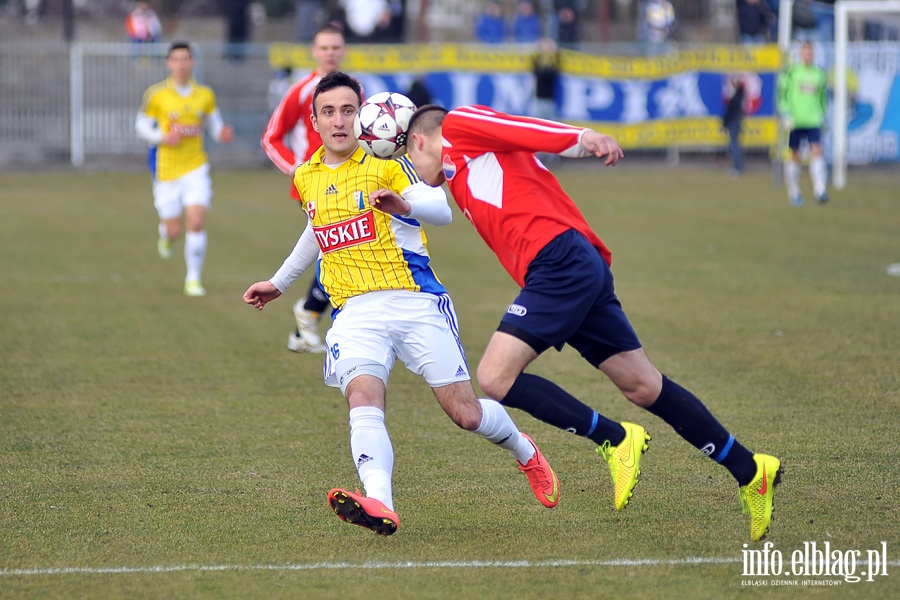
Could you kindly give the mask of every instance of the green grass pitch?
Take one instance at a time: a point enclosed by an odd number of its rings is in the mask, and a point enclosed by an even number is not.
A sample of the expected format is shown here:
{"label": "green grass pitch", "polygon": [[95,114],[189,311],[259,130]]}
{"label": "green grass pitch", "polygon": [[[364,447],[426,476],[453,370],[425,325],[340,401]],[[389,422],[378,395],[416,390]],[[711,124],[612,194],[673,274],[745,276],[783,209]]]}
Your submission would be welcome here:
{"label": "green grass pitch", "polygon": [[[655,365],[700,396],[745,446],[780,456],[786,468],[768,541],[787,557],[809,540],[843,551],[878,549],[886,541],[889,576],[837,587],[747,588],[740,561],[749,532],[731,477],[656,418],[631,405],[570,349],[548,353],[531,366],[613,419],[641,422],[654,435],[634,498],[623,514],[612,510],[612,483],[589,443],[511,410],[521,429],[535,437],[562,481],[562,500],[552,511],[539,506],[508,454],[451,425],[422,381],[396,366],[388,390],[388,425],[396,452],[394,492],[402,529],[388,539],[340,522],[326,506],[327,490],[358,485],[349,453],[346,407],[339,393],[321,382],[321,356],[291,354],[284,346],[292,324],[291,305],[305,290],[306,276],[283,298],[259,314],[240,301],[248,284],[270,276],[292,247],[306,220],[287,195],[288,181],[273,171],[215,171],[204,299],[182,296],[183,259],[159,260],[149,178],[142,173],[0,173],[0,598],[714,598],[748,596],[888,598],[900,596],[900,459],[900,279],[885,274],[886,265],[900,261],[900,175],[878,171],[856,172],[826,207],[793,208],[763,170],[734,181],[713,170],[623,166],[608,170],[596,163],[558,171],[564,186],[611,249],[619,296]],[[472,368],[517,288],[456,209],[453,225],[427,230],[435,268],[454,298]]]}

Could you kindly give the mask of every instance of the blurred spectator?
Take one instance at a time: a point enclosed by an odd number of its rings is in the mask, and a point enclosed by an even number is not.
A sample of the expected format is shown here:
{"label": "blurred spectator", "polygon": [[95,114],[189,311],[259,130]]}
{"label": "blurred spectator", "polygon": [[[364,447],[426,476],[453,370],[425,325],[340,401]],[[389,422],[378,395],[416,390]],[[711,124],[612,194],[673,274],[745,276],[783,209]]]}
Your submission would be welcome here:
{"label": "blurred spectator", "polygon": [[507,33],[507,24],[503,14],[501,6],[498,2],[490,1],[485,4],[484,10],[477,19],[475,25],[475,37],[478,42],[489,44],[499,44],[506,41]]}
{"label": "blurred spectator", "polygon": [[520,43],[535,43],[542,37],[542,24],[540,18],[535,11],[534,6],[530,0],[521,0],[517,6],[517,11],[513,21],[513,37],[515,42]]}
{"label": "blurred spectator", "polygon": [[160,42],[162,38],[162,25],[156,13],[150,6],[149,2],[145,0],[137,0],[132,11],[125,17],[125,25],[126,33],[133,43],[151,43]]}
{"label": "blurred spectator", "polygon": [[246,50],[244,46],[249,41],[250,35],[250,22],[248,12],[248,0],[226,0],[227,16],[227,40],[225,54],[226,60],[243,60]]}
{"label": "blurred spectator", "polygon": [[767,42],[768,35],[770,26],[777,21],[766,0],[736,0],[737,20],[741,44],[762,44]]}
{"label": "blurred spectator", "polygon": [[816,16],[810,0],[795,0],[792,10],[792,33],[794,38],[798,40],[813,41],[816,37],[816,29],[817,25]]}
{"label": "blurred spectator", "polygon": [[569,1],[559,2],[556,12],[556,39],[560,47],[567,48],[576,48],[579,42],[580,35],[579,28],[579,15],[573,2]]}
{"label": "blurred spectator", "polygon": [[433,103],[433,97],[431,91],[425,82],[425,75],[421,74],[416,76],[406,94],[406,95],[418,108]]}
{"label": "blurred spectator", "polygon": [[388,27],[385,32],[387,42],[401,43],[405,40],[406,20],[406,0],[389,0],[389,8],[390,18]]}
{"label": "blurred spectator", "polygon": [[560,70],[560,60],[556,44],[548,36],[539,40],[537,51],[532,58],[532,69],[535,80],[535,117],[551,120],[556,120],[556,99]]}
{"label": "blurred spectator", "polygon": [[673,34],[676,24],[674,8],[668,0],[642,0],[638,29],[638,40],[647,54],[657,54],[665,52],[667,44]]}
{"label": "blurred spectator", "polygon": [[729,152],[733,163],[729,173],[733,177],[737,177],[743,172],[743,162],[742,149],[740,143],[740,135],[744,114],[745,90],[745,84],[740,74],[728,76],[728,87],[726,88],[725,109],[723,116],[723,127],[729,135]]}
{"label": "blurred spectator", "polygon": [[[557,94],[560,72],[560,59],[556,44],[550,37],[542,37],[538,43],[537,51],[532,58],[532,67],[535,83],[535,106],[533,115],[539,118],[551,120],[557,120]],[[558,161],[559,157],[555,154],[538,153],[538,158],[546,164]]]}
{"label": "blurred spectator", "polygon": [[388,41],[391,22],[391,8],[387,0],[341,0],[341,4],[344,9],[348,41],[359,43],[368,43]]}
{"label": "blurred spectator", "polygon": [[324,8],[325,0],[295,0],[295,35],[296,41],[306,43],[312,42],[314,36],[319,27],[324,23]]}
{"label": "blurred spectator", "polygon": [[48,3],[43,0],[22,0],[23,8],[25,12],[25,22],[30,25],[37,23],[46,11],[46,4]]}

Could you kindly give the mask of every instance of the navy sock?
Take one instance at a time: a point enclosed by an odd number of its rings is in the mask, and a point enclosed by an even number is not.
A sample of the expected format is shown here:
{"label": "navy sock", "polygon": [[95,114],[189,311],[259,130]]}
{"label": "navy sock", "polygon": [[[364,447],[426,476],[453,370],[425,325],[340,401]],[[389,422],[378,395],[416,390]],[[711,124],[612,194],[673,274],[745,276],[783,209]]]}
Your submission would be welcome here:
{"label": "navy sock", "polygon": [[751,482],[756,473],[756,465],[751,452],[738,442],[717,420],[699,399],[689,391],[664,376],[660,397],[647,409],[673,427],[678,434],[702,452],[724,466],[735,478],[740,486],[745,486]]}
{"label": "navy sock", "polygon": [[304,306],[305,310],[321,314],[325,312],[329,305],[328,297],[326,295],[318,286],[315,277],[311,282],[310,286]]}
{"label": "navy sock", "polygon": [[590,439],[599,446],[608,440],[611,446],[617,446],[625,438],[625,430],[620,424],[601,415],[552,382],[541,377],[521,372],[501,403],[506,406],[520,409],[534,417],[558,428]]}

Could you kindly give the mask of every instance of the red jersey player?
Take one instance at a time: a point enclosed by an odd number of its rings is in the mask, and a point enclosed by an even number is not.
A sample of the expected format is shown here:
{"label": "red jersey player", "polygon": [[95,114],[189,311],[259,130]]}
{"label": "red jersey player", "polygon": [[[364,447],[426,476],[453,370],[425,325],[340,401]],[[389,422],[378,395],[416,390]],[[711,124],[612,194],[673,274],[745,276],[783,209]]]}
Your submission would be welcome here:
{"label": "red jersey player", "polygon": [[642,426],[607,419],[547,379],[523,372],[527,365],[548,348],[568,344],[611,379],[627,399],[663,419],[695,447],[727,468],[738,482],[741,504],[750,517],[751,540],[763,538],[771,522],[773,487],[779,481],[780,461],[772,456],[751,453],[730,434],[695,395],[660,373],[649,360],[615,293],[609,251],[549,170],[533,155],[539,151],[573,158],[595,156],[604,159],[607,166],[614,166],[624,154],[613,138],[592,130],[540,119],[504,114],[480,105],[449,110],[433,105],[417,110],[408,127],[408,155],[423,181],[436,187],[446,182],[459,207],[522,290],[504,314],[476,372],[481,388],[494,398],[561,429],[589,438],[610,468],[615,487],[614,504],[619,511],[625,507],[640,476],[640,458],[651,438]]}
{"label": "red jersey player", "polygon": [[[310,158],[322,145],[321,137],[314,129],[311,121],[313,93],[321,77],[339,69],[345,53],[345,40],[340,28],[331,24],[326,24],[318,29],[313,38],[311,53],[316,63],[315,69],[290,87],[271,116],[261,140],[261,145],[267,156],[277,168],[291,177],[296,166]],[[316,327],[319,319],[328,306],[328,299],[313,277],[306,298],[294,303],[293,310],[297,328],[290,334],[287,345],[291,351],[323,353],[325,349]],[[299,195],[291,182],[290,193],[292,198],[299,201]]]}

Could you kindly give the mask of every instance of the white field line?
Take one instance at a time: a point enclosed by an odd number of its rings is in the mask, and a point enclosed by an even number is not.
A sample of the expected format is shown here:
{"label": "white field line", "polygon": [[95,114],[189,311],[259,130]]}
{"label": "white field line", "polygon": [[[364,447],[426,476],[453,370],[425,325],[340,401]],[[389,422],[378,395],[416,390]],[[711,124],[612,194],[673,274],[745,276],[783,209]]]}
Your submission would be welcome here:
{"label": "white field line", "polygon": [[[0,570],[0,577],[87,574],[132,574],[186,572],[256,571],[295,571],[348,570],[451,569],[502,568],[548,568],[588,566],[595,567],[614,567],[681,566],[716,564],[734,564],[742,562],[740,558],[689,557],[681,559],[660,559],[656,558],[640,559],[580,560],[569,559],[534,561],[438,561],[416,562],[318,563],[273,565],[202,565],[190,564],[166,566],[121,567],[69,567],[8,569]],[[887,561],[887,566],[900,567],[900,560]]]}

